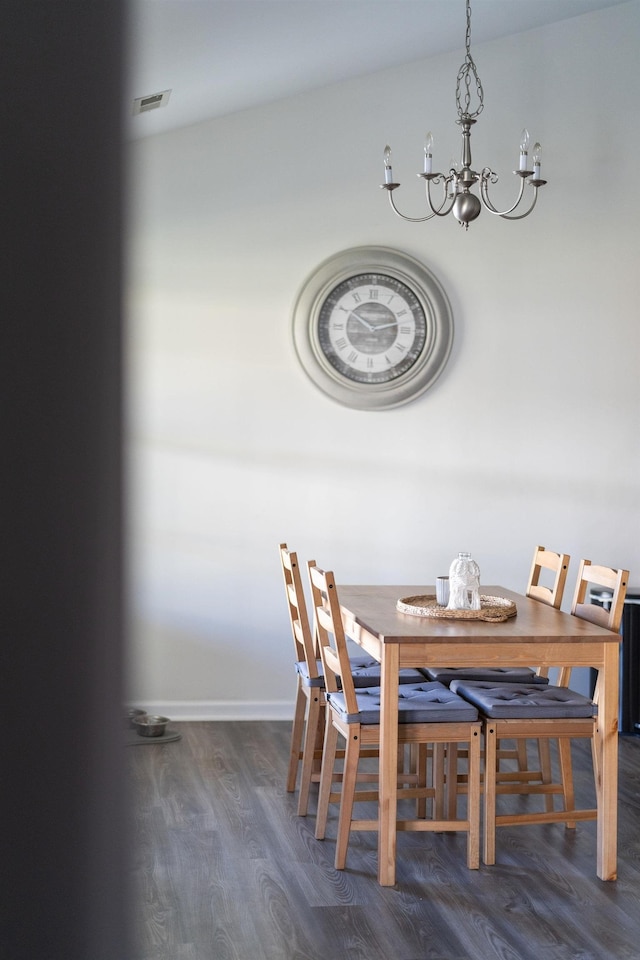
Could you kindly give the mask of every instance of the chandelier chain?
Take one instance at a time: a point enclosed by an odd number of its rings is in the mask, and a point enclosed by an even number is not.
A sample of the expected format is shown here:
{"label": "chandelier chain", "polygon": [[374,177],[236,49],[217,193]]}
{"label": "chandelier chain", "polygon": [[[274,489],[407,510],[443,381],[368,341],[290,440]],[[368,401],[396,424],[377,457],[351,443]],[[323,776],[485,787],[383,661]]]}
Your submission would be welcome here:
{"label": "chandelier chain", "polygon": [[[459,117],[466,116],[470,118],[476,118],[483,111],[483,88],[470,50],[471,36],[471,13],[470,0],[466,0],[466,33],[465,42],[466,56],[457,76],[456,91],[456,104]],[[474,80],[478,104],[475,110],[471,112],[471,86],[472,76]],[[461,89],[464,84],[464,106],[461,94]]]}

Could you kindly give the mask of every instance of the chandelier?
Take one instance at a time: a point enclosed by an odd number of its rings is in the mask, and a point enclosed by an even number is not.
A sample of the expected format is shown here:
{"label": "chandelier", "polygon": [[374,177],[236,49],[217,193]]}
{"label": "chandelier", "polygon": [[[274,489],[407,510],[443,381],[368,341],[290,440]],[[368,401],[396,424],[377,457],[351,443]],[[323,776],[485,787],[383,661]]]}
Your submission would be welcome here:
{"label": "chandelier", "polygon": [[[460,164],[453,162],[447,174],[433,171],[433,137],[430,131],[425,137],[424,154],[424,170],[417,176],[425,181],[427,201],[431,212],[422,217],[409,217],[399,211],[393,197],[393,191],[401,185],[393,181],[391,149],[387,144],[384,151],[385,182],[380,186],[387,191],[392,210],[403,219],[412,222],[423,222],[437,216],[443,217],[451,213],[467,231],[470,222],[478,217],[483,207],[491,213],[508,220],[518,220],[528,216],[536,205],[538,189],[547,182],[541,178],[541,146],[537,141],[534,145],[531,160],[529,162],[529,132],[525,129],[521,132],[519,166],[513,173],[520,179],[517,199],[507,210],[497,210],[489,196],[489,185],[497,183],[498,177],[490,167],[484,167],[480,173],[473,170],[470,144],[471,128],[484,107],[482,86],[470,51],[471,17],[470,0],[466,0],[466,55],[457,75],[456,91],[457,123],[462,127],[462,155]],[[526,184],[533,188],[533,195],[525,212],[516,212],[523,198]],[[475,109],[471,110],[472,86],[478,99]],[[479,182],[480,197],[470,191]],[[432,194],[432,186],[438,188],[435,200]]]}

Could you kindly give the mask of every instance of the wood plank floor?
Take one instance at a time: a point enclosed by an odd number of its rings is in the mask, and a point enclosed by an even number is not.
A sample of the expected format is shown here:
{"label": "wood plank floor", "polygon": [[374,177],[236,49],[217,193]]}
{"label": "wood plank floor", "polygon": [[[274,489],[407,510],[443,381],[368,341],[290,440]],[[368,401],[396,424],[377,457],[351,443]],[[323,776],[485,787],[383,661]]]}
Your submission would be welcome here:
{"label": "wood plank floor", "polygon": [[[333,869],[336,810],[332,810],[328,840],[315,841],[313,805],[307,818],[296,817],[296,797],[284,790],[290,724],[275,722],[174,723],[182,738],[178,742],[128,747],[134,802],[134,960],[472,960],[640,960],[640,738],[624,737],[620,740],[619,869],[617,882],[604,883],[595,876],[595,823],[582,823],[572,832],[559,825],[501,828],[498,832],[498,864],[475,871],[465,868],[465,835],[399,834],[397,882],[396,888],[381,888],[376,881],[376,834],[359,832],[352,837],[346,872]],[[577,742],[574,757],[578,803],[594,802],[589,745]]]}

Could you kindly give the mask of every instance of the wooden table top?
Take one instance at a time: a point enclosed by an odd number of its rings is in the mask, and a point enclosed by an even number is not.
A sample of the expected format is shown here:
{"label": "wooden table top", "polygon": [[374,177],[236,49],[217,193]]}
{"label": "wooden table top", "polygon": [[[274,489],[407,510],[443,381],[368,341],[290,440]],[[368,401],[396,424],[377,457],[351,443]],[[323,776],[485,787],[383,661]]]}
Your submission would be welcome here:
{"label": "wooden table top", "polygon": [[516,603],[517,614],[505,621],[496,622],[416,616],[397,611],[396,600],[411,596],[435,594],[435,587],[422,585],[338,585],[339,597],[343,612],[360,626],[385,643],[424,643],[430,640],[469,643],[476,639],[480,644],[490,639],[493,644],[520,642],[540,643],[549,642],[579,643],[587,641],[619,643],[622,637],[605,628],[553,608],[500,586],[481,586],[481,594],[506,598]]}

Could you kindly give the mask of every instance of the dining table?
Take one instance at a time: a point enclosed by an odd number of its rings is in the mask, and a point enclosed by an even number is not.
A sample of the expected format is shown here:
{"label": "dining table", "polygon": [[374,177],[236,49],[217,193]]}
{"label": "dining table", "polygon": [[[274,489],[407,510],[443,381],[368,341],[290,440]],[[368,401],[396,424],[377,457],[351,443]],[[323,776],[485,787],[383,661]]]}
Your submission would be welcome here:
{"label": "dining table", "polygon": [[398,670],[409,667],[515,667],[519,666],[588,667],[597,671],[597,721],[594,751],[597,814],[596,839],[596,875],[603,880],[616,880],[617,863],[617,812],[619,657],[620,635],[603,627],[501,586],[481,586],[482,595],[514,602],[516,614],[500,622],[450,616],[414,615],[398,608],[398,601],[422,597],[435,598],[435,587],[392,585],[337,585],[346,634],[381,664],[381,703],[378,820],[378,882],[385,887],[396,883],[396,840],[398,729]]}

